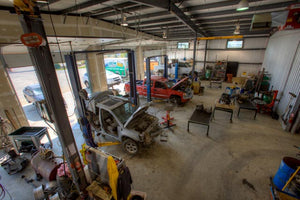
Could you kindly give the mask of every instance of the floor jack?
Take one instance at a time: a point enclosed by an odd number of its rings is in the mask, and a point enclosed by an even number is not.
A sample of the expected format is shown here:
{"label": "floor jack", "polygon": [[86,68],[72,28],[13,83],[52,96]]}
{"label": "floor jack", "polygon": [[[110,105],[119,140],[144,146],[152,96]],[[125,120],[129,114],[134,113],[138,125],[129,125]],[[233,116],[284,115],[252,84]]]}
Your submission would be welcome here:
{"label": "floor jack", "polygon": [[[166,112],[166,116],[161,118],[165,121],[161,122],[162,125],[164,125],[166,126],[162,128],[167,129],[168,129],[172,131],[172,132],[174,131],[170,128],[177,125],[175,124],[174,124],[170,121],[175,119],[172,117],[170,117],[170,110],[167,110]],[[163,132],[160,137],[160,141],[165,142],[168,140],[168,134],[167,136],[166,132]]]}

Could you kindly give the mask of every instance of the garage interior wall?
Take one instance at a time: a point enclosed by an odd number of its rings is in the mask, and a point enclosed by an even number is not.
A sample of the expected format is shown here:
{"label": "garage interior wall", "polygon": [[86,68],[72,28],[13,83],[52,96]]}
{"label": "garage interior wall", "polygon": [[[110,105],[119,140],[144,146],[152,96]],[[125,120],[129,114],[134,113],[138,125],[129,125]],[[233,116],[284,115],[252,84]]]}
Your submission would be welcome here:
{"label": "garage interior wall", "polygon": [[299,45],[300,39],[300,30],[290,30],[286,31],[281,31],[277,32],[270,38],[269,43],[266,50],[263,66],[271,75],[271,85],[275,90],[279,90],[279,94],[280,102],[278,106],[277,111],[279,114],[283,114],[290,98],[289,92],[292,92],[298,96],[300,89],[300,49]]}
{"label": "garage interior wall", "polygon": [[0,116],[6,118],[5,111],[6,110],[8,110],[18,128],[22,126],[28,126],[29,124],[17,97],[7,74],[2,64],[0,64]]}
{"label": "garage interior wall", "polygon": [[[259,38],[244,38],[244,45],[243,49],[230,50],[226,49],[227,40],[208,40],[207,51],[206,65],[213,65],[216,61],[221,60],[227,60],[233,62],[239,62],[239,66],[237,76],[241,76],[241,73],[246,72],[249,74],[257,74],[261,67],[264,58],[265,50],[267,46],[268,42],[268,37],[261,37]],[[171,42],[168,46],[168,55],[170,59],[176,58],[182,60],[184,57],[189,60],[193,58],[193,41],[190,41],[190,48],[186,50],[181,50],[177,49],[177,42]],[[196,63],[196,70],[200,70],[203,68],[203,64],[205,52],[205,40],[201,40],[197,42]]]}

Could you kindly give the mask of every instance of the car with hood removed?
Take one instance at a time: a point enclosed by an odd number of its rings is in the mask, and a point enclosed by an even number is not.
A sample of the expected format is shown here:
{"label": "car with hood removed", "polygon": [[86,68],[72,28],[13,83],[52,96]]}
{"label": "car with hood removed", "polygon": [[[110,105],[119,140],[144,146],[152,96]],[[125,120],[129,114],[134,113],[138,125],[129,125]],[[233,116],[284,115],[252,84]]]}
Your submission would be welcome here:
{"label": "car with hood removed", "polygon": [[97,134],[98,135],[108,136],[118,141],[122,142],[123,150],[130,154],[137,154],[141,146],[145,146],[149,145],[153,142],[154,138],[158,136],[162,133],[162,129],[160,126],[158,118],[148,113],[147,110],[150,107],[147,105],[141,106],[137,106],[131,103],[128,99],[121,97],[113,96],[111,91],[106,91],[93,94],[86,102],[87,114],[87,118]]}
{"label": "car with hood removed", "polygon": [[[151,76],[151,97],[155,98],[166,99],[170,100],[170,101],[179,105],[188,102],[193,96],[193,92],[189,86],[189,82],[188,84],[189,79],[187,77],[177,82],[172,81],[160,76]],[[143,96],[147,96],[147,79],[143,79],[145,80],[137,80],[136,83],[136,87],[139,94]],[[129,83],[125,83],[125,92],[128,93],[130,92],[130,85]]]}

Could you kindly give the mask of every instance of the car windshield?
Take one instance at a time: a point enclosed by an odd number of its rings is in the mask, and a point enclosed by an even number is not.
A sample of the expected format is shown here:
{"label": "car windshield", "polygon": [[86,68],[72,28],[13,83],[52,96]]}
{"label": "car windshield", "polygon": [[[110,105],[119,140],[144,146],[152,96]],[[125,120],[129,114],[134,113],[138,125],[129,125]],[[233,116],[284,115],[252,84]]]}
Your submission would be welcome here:
{"label": "car windshield", "polygon": [[138,106],[135,106],[135,105],[128,102],[126,103],[125,103],[118,107],[112,110],[115,115],[119,120],[122,124],[125,124],[132,115],[138,108]]}
{"label": "car windshield", "polygon": [[173,81],[169,81],[167,82],[166,83],[166,84],[168,88],[172,88],[176,83]]}
{"label": "car windshield", "polygon": [[33,88],[33,92],[36,96],[41,95],[43,95],[43,93],[40,87],[38,88]]}

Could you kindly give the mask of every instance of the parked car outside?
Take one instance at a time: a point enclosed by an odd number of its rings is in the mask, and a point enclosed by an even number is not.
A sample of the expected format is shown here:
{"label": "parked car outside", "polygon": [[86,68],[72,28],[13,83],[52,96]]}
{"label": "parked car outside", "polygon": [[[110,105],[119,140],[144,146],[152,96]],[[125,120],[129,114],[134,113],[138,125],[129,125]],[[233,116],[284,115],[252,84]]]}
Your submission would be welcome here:
{"label": "parked car outside", "polygon": [[39,84],[34,84],[32,85],[26,86],[23,90],[23,94],[25,98],[28,103],[33,103],[44,100],[44,96],[41,88]]}
{"label": "parked car outside", "polygon": [[118,141],[122,142],[123,150],[130,154],[134,154],[138,153],[141,145],[145,146],[149,145],[153,142],[154,138],[160,135],[163,131],[159,124],[158,118],[146,112],[149,106],[137,106],[133,104],[125,98],[113,96],[111,91],[105,91],[92,94],[91,98],[86,100],[87,114],[89,120],[91,125],[98,135],[108,136]]}
{"label": "parked car outside", "polygon": [[[107,83],[110,87],[111,86],[118,84],[122,82],[122,78],[121,76],[110,71],[106,70],[106,73]],[[83,76],[83,80],[84,84],[87,88],[90,88],[90,85],[88,73],[85,73]]]}

